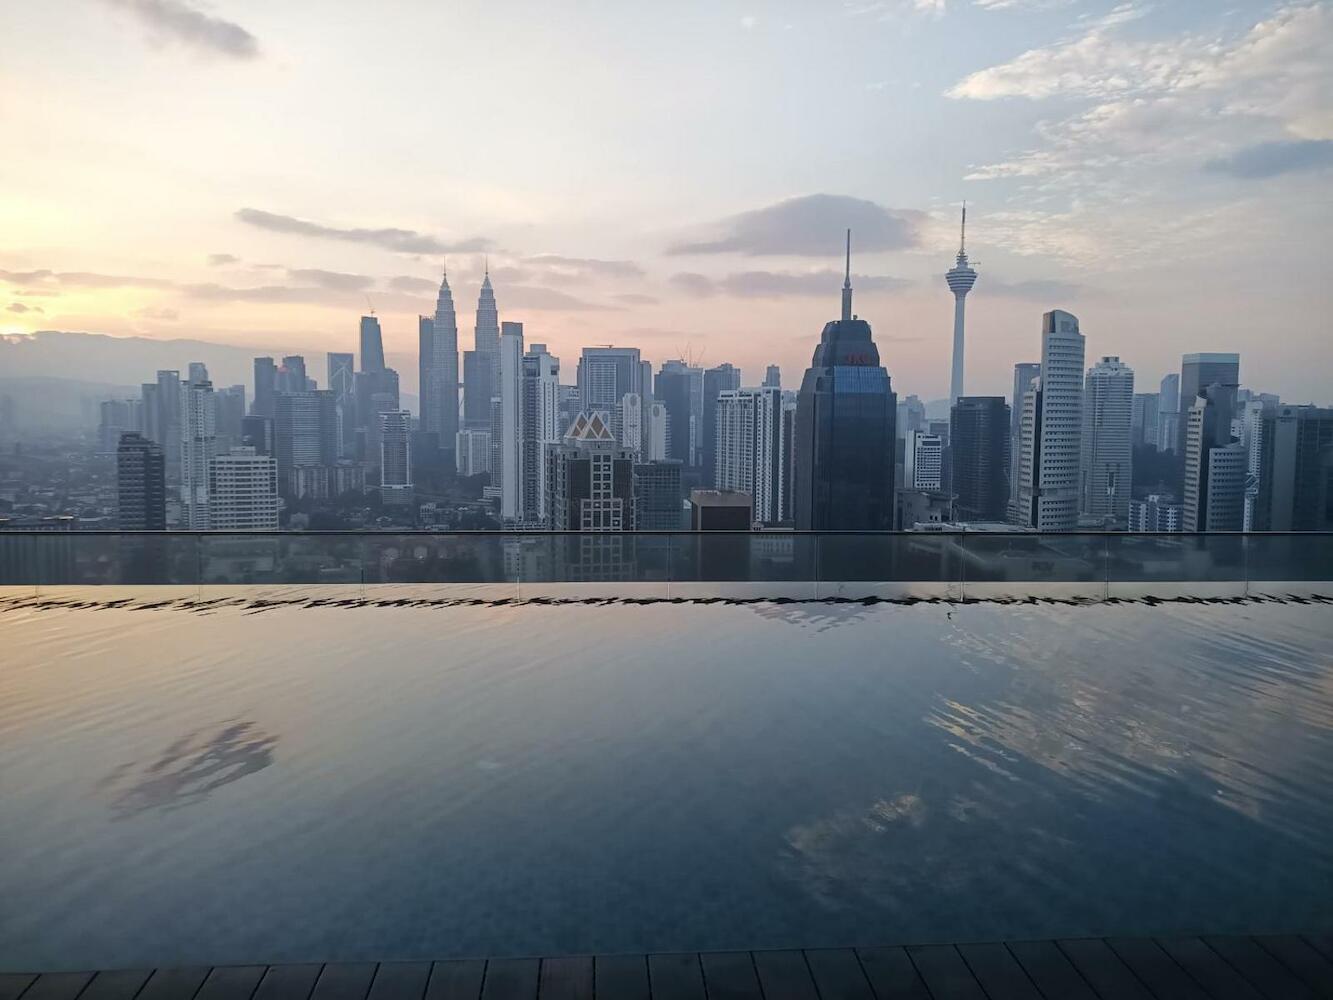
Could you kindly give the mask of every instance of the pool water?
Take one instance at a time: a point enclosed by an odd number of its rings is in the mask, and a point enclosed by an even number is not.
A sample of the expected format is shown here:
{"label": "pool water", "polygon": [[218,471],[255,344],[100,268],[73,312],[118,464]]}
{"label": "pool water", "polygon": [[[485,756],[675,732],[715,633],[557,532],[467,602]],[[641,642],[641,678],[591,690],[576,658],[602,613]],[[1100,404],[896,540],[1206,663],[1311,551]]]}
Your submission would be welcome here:
{"label": "pool water", "polygon": [[657,604],[376,607],[54,608],[9,601],[0,618],[0,968],[68,968],[815,946],[1117,934],[1333,929],[1333,613],[1323,604],[1001,605]]}

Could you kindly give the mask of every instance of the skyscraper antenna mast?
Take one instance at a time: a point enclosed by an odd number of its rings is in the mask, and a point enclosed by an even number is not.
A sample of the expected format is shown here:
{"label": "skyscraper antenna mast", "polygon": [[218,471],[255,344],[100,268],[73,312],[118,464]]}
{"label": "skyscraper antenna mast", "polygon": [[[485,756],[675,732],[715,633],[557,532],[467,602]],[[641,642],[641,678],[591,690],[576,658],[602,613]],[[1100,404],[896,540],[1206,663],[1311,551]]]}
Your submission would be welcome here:
{"label": "skyscraper antenna mast", "polygon": [[966,208],[966,201],[964,200],[962,207],[962,214],[960,232],[960,255],[965,253]]}
{"label": "skyscraper antenna mast", "polygon": [[851,307],[852,295],[852,289],[850,281],[850,252],[851,230],[849,227],[846,232],[846,254],[845,277],[842,293],[842,311],[841,320],[848,321],[852,319]]}

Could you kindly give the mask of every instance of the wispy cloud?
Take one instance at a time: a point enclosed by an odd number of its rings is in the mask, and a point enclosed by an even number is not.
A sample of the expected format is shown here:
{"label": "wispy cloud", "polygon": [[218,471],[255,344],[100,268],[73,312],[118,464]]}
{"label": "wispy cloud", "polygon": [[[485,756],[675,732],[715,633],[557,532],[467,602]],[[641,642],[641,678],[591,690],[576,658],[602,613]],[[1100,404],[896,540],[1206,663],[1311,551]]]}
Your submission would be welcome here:
{"label": "wispy cloud", "polygon": [[387,280],[387,286],[393,290],[407,292],[427,292],[436,290],[439,286],[439,281],[411,276],[395,276]]}
{"label": "wispy cloud", "polygon": [[295,280],[309,283],[322,288],[344,291],[359,291],[370,287],[375,283],[375,279],[365,275],[345,273],[312,268],[289,269],[288,274]]}
{"label": "wispy cloud", "polygon": [[7,311],[16,314],[24,314],[28,313],[43,314],[44,310],[40,307],[27,305],[21,302],[13,302],[7,306]]}
{"label": "wispy cloud", "polygon": [[1043,302],[1069,302],[1086,294],[1084,287],[1077,283],[1053,279],[1039,279],[1011,282],[994,279],[987,276],[983,280],[978,282],[977,289],[983,295]]}
{"label": "wispy cloud", "polygon": [[170,287],[173,283],[165,279],[137,276],[110,275],[91,272],[58,272],[48,269],[41,269],[29,271],[12,271],[0,269],[0,280],[13,284],[32,285],[57,285],[67,287],[96,288],[131,287],[163,288]]}
{"label": "wispy cloud", "polygon": [[626,305],[653,305],[658,304],[660,300],[656,297],[651,295],[640,293],[620,293],[610,296],[613,300]]}
{"label": "wispy cloud", "polygon": [[154,36],[174,41],[184,45],[238,59],[253,59],[259,55],[259,46],[256,37],[239,24],[209,15],[179,0],[102,0],[111,6],[130,12],[146,26]]}
{"label": "wispy cloud", "polygon": [[644,269],[634,261],[626,260],[611,260],[577,257],[549,253],[528,256],[520,259],[523,264],[537,267],[586,273],[613,278],[628,278],[644,276]]}
{"label": "wispy cloud", "polygon": [[704,238],[680,241],[668,247],[667,253],[677,255],[733,252],[748,255],[836,256],[841,253],[845,229],[852,228],[854,248],[871,251],[896,250],[914,246],[918,240],[918,226],[925,217],[921,212],[890,209],[868,200],[839,195],[815,194],[789,199],[763,208],[734,215],[704,228],[707,234]]}
{"label": "wispy cloud", "polygon": [[1333,166],[1333,140],[1295,140],[1260,143],[1243,148],[1227,156],[1209,160],[1205,165],[1205,170],[1244,179],[1261,179],[1289,173],[1325,169]]}
{"label": "wispy cloud", "polygon": [[440,254],[462,252],[479,252],[491,248],[492,241],[477,237],[453,241],[447,241],[412,230],[396,228],[344,228],[326,225],[294,217],[252,208],[241,208],[234,214],[238,220],[249,225],[274,232],[369,245],[400,253]]}
{"label": "wispy cloud", "polygon": [[[799,273],[762,271],[748,271],[730,274],[716,280],[698,273],[684,272],[673,275],[669,280],[672,286],[688,295],[701,298],[721,294],[745,298],[777,298],[793,296],[836,296],[843,280],[842,272],[829,269]],[[852,274],[852,284],[859,291],[894,291],[911,284],[907,280],[889,276]]]}
{"label": "wispy cloud", "polygon": [[207,255],[207,263],[211,266],[223,266],[239,262],[240,258],[234,255],[227,253],[215,253]]}

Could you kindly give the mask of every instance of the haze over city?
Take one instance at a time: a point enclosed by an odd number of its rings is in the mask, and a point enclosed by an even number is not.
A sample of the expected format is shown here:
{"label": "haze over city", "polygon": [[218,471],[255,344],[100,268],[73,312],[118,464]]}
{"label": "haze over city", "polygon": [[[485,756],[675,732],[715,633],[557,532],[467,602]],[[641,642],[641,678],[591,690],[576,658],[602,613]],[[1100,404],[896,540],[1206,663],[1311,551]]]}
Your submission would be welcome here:
{"label": "haze over city", "polygon": [[58,330],[214,341],[274,353],[352,349],[358,315],[374,307],[390,354],[415,351],[418,314],[430,314],[446,258],[465,340],[487,259],[500,312],[567,359],[589,344],[635,345],[656,362],[680,356],[739,365],[749,385],[772,363],[799,374],[836,302],[844,228],[854,229],[852,284],[898,391],[940,398],[948,389],[952,299],[941,277],[957,249],[959,203],[969,201],[968,250],[981,276],[968,302],[968,393],[1005,393],[1015,361],[1031,359],[1043,310],[1065,308],[1079,315],[1091,358],[1116,353],[1152,384],[1190,350],[1235,350],[1245,357],[1245,380],[1295,401],[1328,401],[1330,294],[1323,255],[1330,223],[1333,10],[1327,3],[1139,4],[1011,0],[578,6],[397,3],[378,5],[132,0],[63,0],[0,10],[6,53],[0,84],[7,148],[0,175],[0,333]]}

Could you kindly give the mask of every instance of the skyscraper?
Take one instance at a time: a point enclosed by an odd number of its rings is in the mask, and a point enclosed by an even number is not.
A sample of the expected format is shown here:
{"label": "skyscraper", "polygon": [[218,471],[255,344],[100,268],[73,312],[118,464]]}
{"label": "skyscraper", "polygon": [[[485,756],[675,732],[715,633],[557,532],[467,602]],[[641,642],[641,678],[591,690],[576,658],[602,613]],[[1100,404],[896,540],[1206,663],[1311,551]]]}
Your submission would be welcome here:
{"label": "skyscraper", "polygon": [[1264,411],[1257,501],[1254,529],[1278,531],[1333,531],[1333,407],[1276,405]]}
{"label": "skyscraper", "polygon": [[332,390],[317,390],[312,392],[279,394],[276,401],[275,444],[280,490],[285,493],[295,493],[293,486],[298,470],[302,468],[334,465],[338,457],[338,433],[336,398]]}
{"label": "skyscraper", "polygon": [[464,389],[463,408],[465,426],[483,430],[489,427],[490,401],[497,389],[498,369],[497,364],[498,354],[494,356],[473,351],[465,351],[463,355],[463,375]]}
{"label": "skyscraper", "polygon": [[180,416],[181,398],[179,371],[174,370],[158,370],[155,383],[144,384],[142,388],[144,436],[157,443],[163,450],[168,485],[179,484],[181,432]]}
{"label": "skyscraper", "polygon": [[1181,439],[1180,394],[1180,376],[1177,372],[1164,376],[1159,385],[1157,412],[1158,412],[1157,436],[1155,445],[1159,451],[1178,453]]}
{"label": "skyscraper", "polygon": [[739,389],[741,384],[741,371],[729,362],[704,370],[702,377],[702,428],[700,454],[700,464],[703,474],[703,482],[711,484],[716,471],[717,408],[719,394],[724,391]]}
{"label": "skyscraper", "polygon": [[781,378],[780,367],[774,364],[767,366],[763,385],[764,387],[781,388]]}
{"label": "skyscraper", "polygon": [[253,362],[254,374],[254,394],[251,410],[252,415],[271,417],[275,415],[275,399],[277,380],[277,368],[272,357],[256,357]]}
{"label": "skyscraper", "polygon": [[412,459],[410,446],[411,414],[408,410],[384,411],[378,415],[380,426],[380,485],[382,503],[391,506],[411,506],[413,499]]}
{"label": "skyscraper", "polygon": [[520,481],[520,519],[524,524],[543,527],[548,523],[545,450],[552,445],[558,445],[561,439],[559,419],[559,360],[548,352],[544,344],[533,343],[522,359],[520,385],[519,471]]}
{"label": "skyscraper", "polygon": [[454,447],[458,426],[458,339],[455,306],[445,272],[438,293],[435,313],[429,324],[429,337],[425,332],[425,323],[419,323],[419,340],[428,340],[429,358],[419,359],[419,367],[425,379],[421,387],[421,430],[436,435],[440,449],[450,450]]}
{"label": "skyscraper", "polygon": [[[209,530],[211,526],[209,510],[209,474],[210,464],[216,453],[216,407],[212,383],[206,380],[198,381],[191,380],[181,385],[181,445],[180,495],[182,527],[188,530]],[[206,374],[196,370],[195,375]]]}
{"label": "skyscraper", "polygon": [[359,339],[361,363],[360,370],[366,372],[377,372],[385,369],[385,360],[381,328],[378,318],[373,315],[360,317],[360,334]]}
{"label": "skyscraper", "polygon": [[970,265],[965,249],[966,207],[964,203],[960,233],[960,245],[956,258],[955,266],[946,273],[945,280],[955,299],[952,364],[950,390],[950,405],[964,394],[964,331],[965,299],[977,280],[977,272]]}
{"label": "skyscraper", "polygon": [[667,415],[668,457],[681,462],[689,470],[697,469],[701,460],[701,436],[703,416],[703,372],[701,368],[689,365],[684,360],[669,360],[663,363],[655,379],[654,396],[662,403]]}
{"label": "skyscraper", "polygon": [[103,400],[99,407],[98,451],[113,456],[117,453],[121,435],[126,432],[142,432],[142,399]]}
{"label": "skyscraper", "polygon": [[500,455],[501,517],[511,523],[522,520],[522,502],[521,453],[523,328],[521,323],[505,322],[499,343],[500,369],[498,395],[500,400],[501,428]]}
{"label": "skyscraper", "polygon": [[337,406],[341,440],[341,457],[349,457],[353,451],[355,440],[356,416],[354,355],[350,353],[328,352],[327,357],[327,388],[334,393]]}
{"label": "skyscraper", "polygon": [[579,414],[560,443],[546,448],[548,507],[551,525],[552,530],[601,532],[630,530],[634,523],[633,494],[633,453],[621,446],[600,411]]}
{"label": "skyscraper", "polygon": [[310,391],[314,386],[308,376],[304,357],[299,355],[285,356],[277,373],[277,391],[282,392],[299,392]]}
{"label": "skyscraper", "polygon": [[893,526],[896,398],[886,369],[881,364],[869,325],[851,313],[850,230],[840,319],[826,324],[802,381],[795,418],[793,510],[797,530],[889,530]]}
{"label": "skyscraper", "polygon": [[276,460],[272,456],[259,454],[254,447],[235,447],[213,458],[210,464],[210,510],[212,529],[216,531],[273,531],[279,528],[279,498]]}
{"label": "skyscraper", "polygon": [[1074,531],[1078,524],[1081,448],[1084,342],[1076,316],[1060,309],[1043,314],[1041,371],[1024,396],[1020,433],[1019,496],[1013,512],[1016,523],[1042,531]]}
{"label": "skyscraper", "polygon": [[216,413],[216,433],[218,454],[241,445],[246,406],[245,386],[238,384],[214,390]]}
{"label": "skyscraper", "polygon": [[1040,374],[1041,363],[1019,363],[1014,365],[1013,393],[1011,397],[1010,406],[1009,486],[1011,506],[1016,506],[1018,501],[1019,481],[1019,462],[1021,454],[1021,442],[1020,433],[1024,398]]}
{"label": "skyscraper", "polygon": [[166,509],[165,464],[163,450],[158,444],[136,432],[126,432],[121,435],[117,450],[117,518],[120,529],[127,531],[161,531],[166,529]]}
{"label": "skyscraper", "polygon": [[921,492],[939,492],[943,485],[943,467],[944,443],[940,435],[918,431],[912,431],[907,434],[904,452],[904,472],[903,489]]}
{"label": "skyscraper", "polygon": [[1127,523],[1132,477],[1132,421],[1134,406],[1134,371],[1117,357],[1109,355],[1087,370],[1085,381],[1080,469],[1080,510],[1085,517],[1099,519],[1103,525],[1123,528]]}
{"label": "skyscraper", "polygon": [[791,520],[784,483],[788,475],[786,465],[789,451],[786,439],[789,424],[784,419],[784,400],[782,390],[776,387],[724,389],[719,395],[716,417],[717,432],[715,473],[713,477],[718,489],[745,493],[751,497],[754,520],[771,526]]}
{"label": "skyscraper", "polygon": [[1234,407],[1234,386],[1212,383],[1196,395],[1186,413],[1186,437],[1182,520],[1184,531],[1240,531],[1243,525],[1246,452],[1244,445],[1232,438],[1231,425]]}
{"label": "skyscraper", "polygon": [[951,488],[954,496],[954,518],[960,521],[1003,521],[1010,496],[1009,485],[1010,409],[1001,396],[962,396],[952,407],[950,437]]}
{"label": "skyscraper", "polygon": [[684,498],[681,476],[681,463],[673,460],[637,462],[633,465],[634,529],[640,531],[673,531],[682,528]]}
{"label": "skyscraper", "polygon": [[1222,386],[1229,391],[1232,409],[1239,384],[1239,354],[1233,353],[1203,352],[1182,355],[1182,367],[1178,384],[1179,396],[1178,408],[1181,416],[1177,430],[1177,441],[1176,450],[1183,464],[1188,424],[1188,413],[1201,392],[1215,384]]}
{"label": "skyscraper", "polygon": [[601,411],[609,415],[613,431],[619,432],[619,402],[626,393],[647,394],[643,381],[643,366],[638,348],[606,347],[584,347],[577,369],[577,382],[580,392],[583,412]]}

